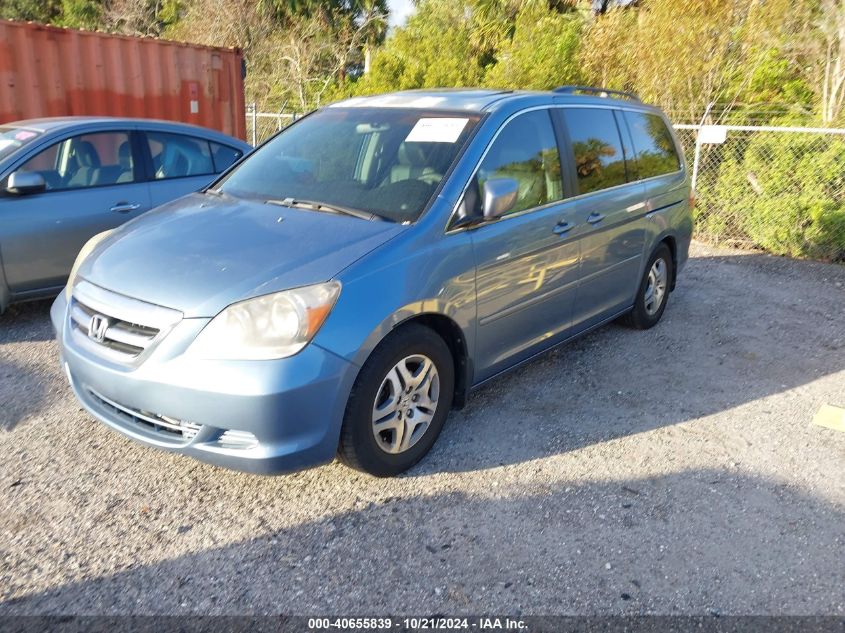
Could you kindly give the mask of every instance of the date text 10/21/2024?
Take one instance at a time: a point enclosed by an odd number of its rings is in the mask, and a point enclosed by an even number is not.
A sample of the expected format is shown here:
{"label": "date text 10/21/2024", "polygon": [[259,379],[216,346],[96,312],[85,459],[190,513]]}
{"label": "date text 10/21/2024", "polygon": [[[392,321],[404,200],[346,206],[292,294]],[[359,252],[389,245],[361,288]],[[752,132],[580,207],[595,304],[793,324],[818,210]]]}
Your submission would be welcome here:
{"label": "date text 10/21/2024", "polygon": [[404,630],[472,630],[493,631],[502,630],[523,631],[527,629],[527,625],[523,620],[505,617],[452,618],[444,617],[412,617],[398,618],[380,617],[366,618],[308,618],[308,627],[309,631],[328,630],[388,630],[400,627]]}

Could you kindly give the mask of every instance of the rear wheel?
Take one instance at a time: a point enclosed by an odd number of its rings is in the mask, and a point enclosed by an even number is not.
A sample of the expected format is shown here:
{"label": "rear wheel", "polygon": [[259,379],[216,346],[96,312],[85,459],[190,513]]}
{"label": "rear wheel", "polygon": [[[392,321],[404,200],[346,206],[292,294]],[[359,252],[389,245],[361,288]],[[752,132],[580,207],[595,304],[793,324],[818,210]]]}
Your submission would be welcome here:
{"label": "rear wheel", "polygon": [[647,265],[637,293],[633,310],[622,318],[625,324],[637,329],[648,329],[659,323],[668,301],[673,270],[672,256],[668,246],[664,243],[657,248],[652,255]]}
{"label": "rear wheel", "polygon": [[354,386],[347,405],[338,450],[338,458],[349,466],[377,476],[391,476],[400,473],[414,465],[430,450],[441,430],[450,409],[454,391],[454,364],[448,345],[434,332],[422,325],[410,324],[390,334],[376,349],[363,366]]}

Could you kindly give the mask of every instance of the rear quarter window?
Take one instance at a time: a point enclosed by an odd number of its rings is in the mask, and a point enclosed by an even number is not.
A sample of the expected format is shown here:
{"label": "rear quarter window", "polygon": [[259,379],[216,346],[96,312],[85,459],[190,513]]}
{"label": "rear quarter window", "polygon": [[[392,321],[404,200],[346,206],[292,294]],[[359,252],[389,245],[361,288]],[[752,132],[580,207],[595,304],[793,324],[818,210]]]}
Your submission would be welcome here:
{"label": "rear quarter window", "polygon": [[215,170],[208,141],[204,139],[181,134],[152,131],[147,131],[146,135],[150,153],[153,162],[154,180],[160,180],[214,174]]}
{"label": "rear quarter window", "polygon": [[243,151],[229,146],[211,142],[210,146],[216,174],[224,171],[243,156]]}
{"label": "rear quarter window", "polygon": [[624,115],[630,131],[634,148],[637,158],[637,171],[640,179],[648,178],[676,172],[680,169],[680,159],[673,138],[664,121],[660,116],[641,112],[625,111]]}

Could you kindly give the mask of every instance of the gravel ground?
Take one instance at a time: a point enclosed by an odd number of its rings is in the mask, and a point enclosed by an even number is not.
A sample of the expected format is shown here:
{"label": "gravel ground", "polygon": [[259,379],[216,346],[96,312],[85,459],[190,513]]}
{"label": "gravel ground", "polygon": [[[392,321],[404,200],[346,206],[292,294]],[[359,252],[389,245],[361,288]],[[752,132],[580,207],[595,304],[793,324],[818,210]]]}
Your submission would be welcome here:
{"label": "gravel ground", "polygon": [[845,614],[845,434],[809,424],[822,403],[845,405],[845,267],[697,247],[659,326],[645,333],[611,325],[477,390],[464,411],[454,412],[431,456],[404,477],[378,481],[335,464],[283,477],[265,478],[229,472],[131,443],[92,420],[76,403],[58,369],[46,301],[12,308],[0,320],[0,613],[99,614],[145,613],[442,614],[514,613],[531,614]]}

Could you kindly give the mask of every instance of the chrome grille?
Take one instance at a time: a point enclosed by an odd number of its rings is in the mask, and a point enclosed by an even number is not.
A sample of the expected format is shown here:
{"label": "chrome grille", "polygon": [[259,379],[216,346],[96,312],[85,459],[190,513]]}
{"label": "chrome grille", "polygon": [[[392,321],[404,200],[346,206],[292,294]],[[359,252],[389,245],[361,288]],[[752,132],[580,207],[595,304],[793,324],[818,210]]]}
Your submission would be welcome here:
{"label": "chrome grille", "polygon": [[106,290],[82,280],[74,288],[70,303],[68,324],[72,340],[81,347],[115,362],[131,364],[143,353],[155,345],[182,317],[180,312],[127,297]]}
{"label": "chrome grille", "polygon": [[[135,357],[147,348],[159,333],[158,329],[141,325],[102,315],[107,319],[107,328],[102,341],[97,340],[96,342],[118,352]],[[72,326],[90,338],[90,325],[93,317],[99,313],[74,298],[71,304],[71,314]]]}
{"label": "chrome grille", "polygon": [[88,393],[98,406],[111,415],[116,417],[125,423],[136,425],[147,431],[151,431],[166,438],[176,440],[189,441],[193,439],[201,429],[201,425],[158,414],[148,412],[121,405],[89,388]]}

